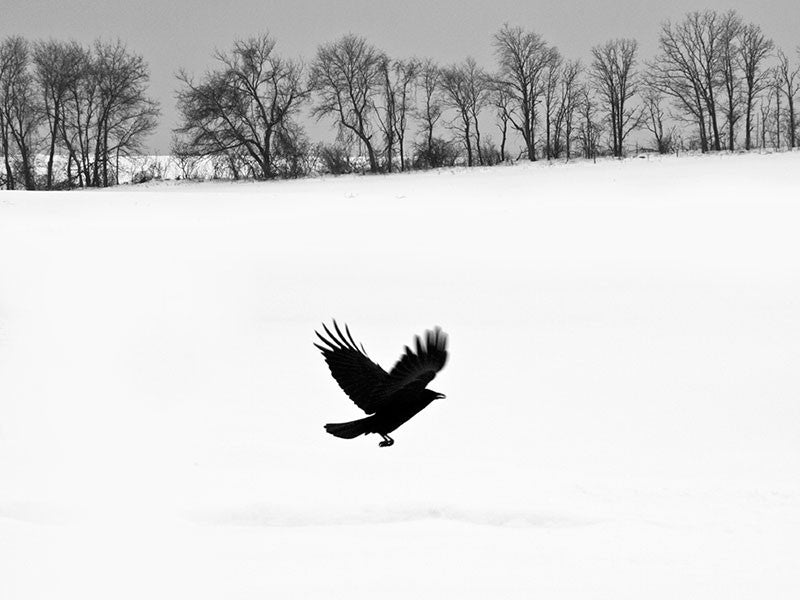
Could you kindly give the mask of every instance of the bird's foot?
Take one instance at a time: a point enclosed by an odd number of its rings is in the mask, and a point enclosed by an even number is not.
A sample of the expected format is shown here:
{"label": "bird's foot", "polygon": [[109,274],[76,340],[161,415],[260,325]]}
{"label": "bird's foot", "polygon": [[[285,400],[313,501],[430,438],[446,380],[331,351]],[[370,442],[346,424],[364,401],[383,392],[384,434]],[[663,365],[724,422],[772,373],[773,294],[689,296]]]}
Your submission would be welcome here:
{"label": "bird's foot", "polygon": [[384,440],[379,443],[379,447],[388,447],[393,445],[394,444],[394,440],[388,436],[382,434],[383,439]]}

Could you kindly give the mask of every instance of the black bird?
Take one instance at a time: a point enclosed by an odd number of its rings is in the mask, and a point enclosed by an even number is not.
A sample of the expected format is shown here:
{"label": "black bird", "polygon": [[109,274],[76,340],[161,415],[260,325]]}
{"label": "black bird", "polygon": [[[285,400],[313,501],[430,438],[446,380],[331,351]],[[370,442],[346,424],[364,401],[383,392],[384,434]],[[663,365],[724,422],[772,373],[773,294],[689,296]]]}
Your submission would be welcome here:
{"label": "black bird", "polygon": [[357,345],[345,324],[346,337],[334,320],[335,335],[323,324],[327,338],[315,331],[324,345],[314,344],[322,353],[334,378],[342,389],[358,407],[370,416],[352,422],[326,424],[325,428],[328,433],[341,438],[351,439],[363,434],[377,433],[382,436],[381,447],[391,446],[394,441],[388,434],[410,419],[436,399],[445,398],[445,395],[425,388],[447,361],[447,336],[438,326],[432,331],[426,331],[424,342],[416,335],[415,350],[406,346],[404,353],[389,373],[368,358],[364,347]]}

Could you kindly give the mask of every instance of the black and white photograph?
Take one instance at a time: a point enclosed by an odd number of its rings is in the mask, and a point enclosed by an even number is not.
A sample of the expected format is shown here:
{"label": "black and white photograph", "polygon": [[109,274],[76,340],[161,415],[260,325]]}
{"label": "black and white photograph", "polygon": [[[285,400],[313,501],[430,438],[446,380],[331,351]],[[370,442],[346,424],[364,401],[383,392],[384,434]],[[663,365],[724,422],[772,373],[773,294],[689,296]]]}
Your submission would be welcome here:
{"label": "black and white photograph", "polygon": [[191,0],[0,0],[0,599],[5,600],[794,600],[800,597],[800,25],[797,0],[493,0],[234,0],[221,4]]}

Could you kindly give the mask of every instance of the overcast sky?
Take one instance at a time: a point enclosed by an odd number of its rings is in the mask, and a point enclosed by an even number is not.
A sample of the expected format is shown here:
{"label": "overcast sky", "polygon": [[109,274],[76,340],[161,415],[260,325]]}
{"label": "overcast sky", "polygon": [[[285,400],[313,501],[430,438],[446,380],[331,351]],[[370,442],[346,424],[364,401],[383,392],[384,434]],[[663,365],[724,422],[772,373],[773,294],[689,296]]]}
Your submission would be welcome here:
{"label": "overcast sky", "polygon": [[0,35],[20,34],[31,39],[49,37],[89,42],[97,37],[120,38],[133,50],[143,55],[151,67],[151,95],[161,103],[163,115],[159,131],[150,141],[151,149],[166,153],[169,149],[170,131],[176,124],[174,72],[181,67],[198,74],[210,65],[214,48],[228,49],[233,40],[268,30],[277,41],[277,53],[310,61],[318,45],[350,32],[365,36],[372,43],[395,57],[431,57],[444,64],[462,60],[470,54],[484,67],[493,66],[491,36],[505,22],[535,30],[560,49],[566,57],[587,59],[592,46],[614,37],[634,37],[639,41],[641,58],[649,58],[656,50],[658,29],[662,20],[679,20],[688,10],[736,8],[746,20],[758,23],[788,55],[800,44],[800,4],[799,0],[546,0],[231,0],[220,2],[183,0],[0,0]]}

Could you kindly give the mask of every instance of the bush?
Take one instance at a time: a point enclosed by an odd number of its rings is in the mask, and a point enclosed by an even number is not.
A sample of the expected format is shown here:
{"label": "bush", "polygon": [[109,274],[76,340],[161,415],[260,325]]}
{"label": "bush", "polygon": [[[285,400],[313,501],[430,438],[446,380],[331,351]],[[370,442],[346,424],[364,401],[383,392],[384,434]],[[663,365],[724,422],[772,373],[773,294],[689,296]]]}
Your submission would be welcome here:
{"label": "bush", "polygon": [[140,184],[148,182],[154,179],[154,173],[148,169],[142,169],[142,170],[135,172],[132,177],[131,182],[133,184]]}
{"label": "bush", "polygon": [[483,159],[483,164],[486,166],[493,166],[499,164],[501,161],[500,153],[498,148],[492,141],[488,141],[481,146],[481,155]]}
{"label": "bush", "polygon": [[277,176],[284,178],[297,178],[306,176],[313,170],[315,160],[312,147],[306,135],[298,126],[290,126],[279,128],[276,133],[273,148],[274,166]]}
{"label": "bush", "polygon": [[434,137],[430,149],[428,147],[427,142],[423,142],[415,144],[415,149],[412,161],[414,168],[424,169],[454,166],[459,158],[459,152],[454,144],[450,141],[440,138]]}
{"label": "bush", "polygon": [[337,175],[344,174],[348,174],[354,172],[354,166],[350,157],[348,148],[340,144],[332,145],[320,145],[318,151],[319,159],[321,163],[320,168],[321,172]]}

